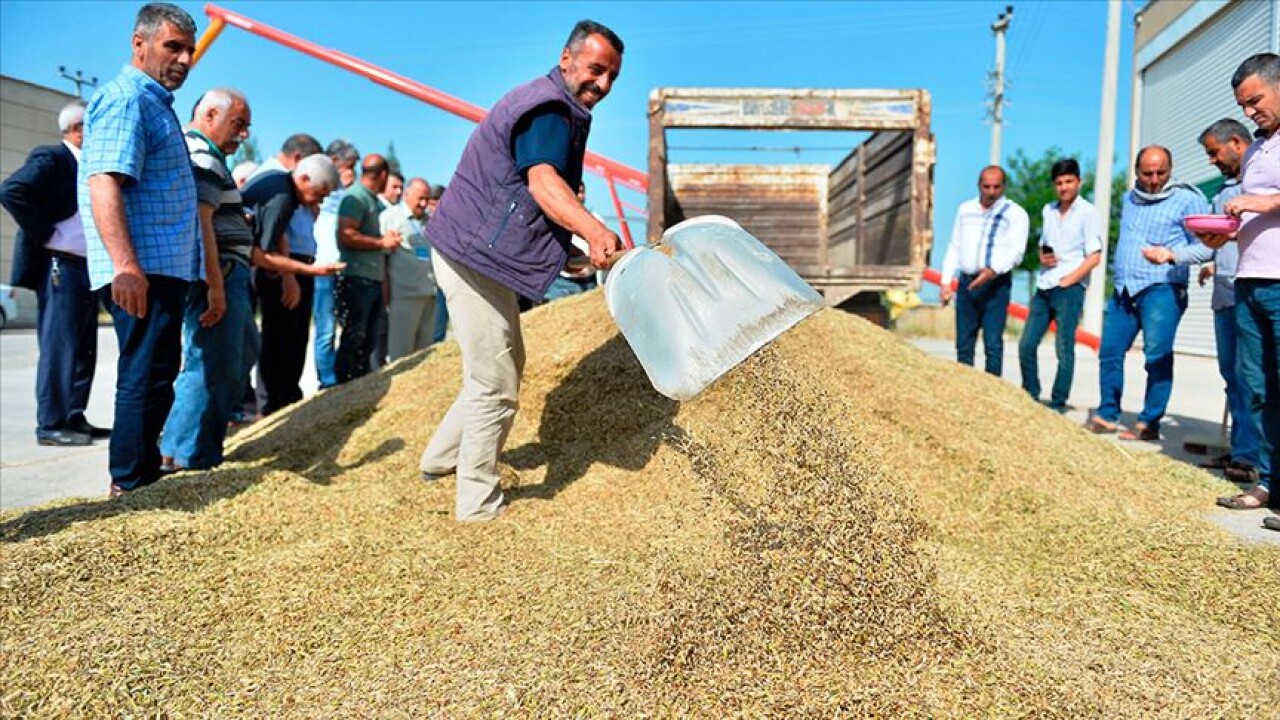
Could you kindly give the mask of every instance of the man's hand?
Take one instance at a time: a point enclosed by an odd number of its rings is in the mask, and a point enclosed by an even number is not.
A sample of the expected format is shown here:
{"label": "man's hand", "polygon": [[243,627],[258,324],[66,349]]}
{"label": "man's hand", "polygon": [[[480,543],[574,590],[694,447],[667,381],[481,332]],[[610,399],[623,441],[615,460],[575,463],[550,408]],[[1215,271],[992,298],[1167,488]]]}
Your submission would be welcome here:
{"label": "man's hand", "polygon": [[318,276],[336,276],[346,267],[346,263],[340,262],[335,263],[314,265],[311,268],[312,274]]}
{"label": "man's hand", "polygon": [[1039,257],[1041,266],[1046,269],[1052,269],[1056,267],[1058,263],[1058,260],[1055,253],[1042,247],[1040,250]]}
{"label": "man's hand", "polygon": [[226,310],[225,288],[221,282],[208,283],[206,296],[208,308],[198,319],[200,325],[206,328],[214,326],[224,318]]}
{"label": "man's hand", "polygon": [[1196,233],[1197,236],[1204,245],[1212,249],[1220,249],[1229,242],[1235,240],[1237,233],[1225,234],[1203,233]]}
{"label": "man's hand", "polygon": [[400,246],[402,239],[401,233],[393,229],[385,232],[382,236],[382,248],[385,250],[393,250]]}
{"label": "man's hand", "polygon": [[286,310],[291,310],[299,305],[301,297],[301,291],[296,278],[293,274],[281,274],[281,304]]}
{"label": "man's hand", "polygon": [[132,316],[139,319],[145,318],[147,313],[147,299],[149,283],[146,277],[136,265],[130,265],[118,270],[112,281],[112,301],[127,313]]}
{"label": "man's hand", "polygon": [[947,286],[940,287],[940,299],[943,307],[947,306],[953,298],[954,292],[951,288]]}
{"label": "man's hand", "polygon": [[1207,263],[1201,266],[1198,276],[1198,284],[1203,287],[1209,279],[1214,276],[1216,269],[1214,263]]}
{"label": "man's hand", "polygon": [[1148,262],[1158,265],[1174,263],[1174,253],[1169,249],[1165,247],[1153,246],[1142,247],[1141,253]]}
{"label": "man's hand", "polygon": [[1280,195],[1255,195],[1239,195],[1226,203],[1224,210],[1227,215],[1239,218],[1246,212],[1258,213],[1260,214],[1273,212],[1280,208]]}
{"label": "man's hand", "polygon": [[984,267],[979,272],[977,276],[968,286],[969,291],[975,290],[992,281],[996,277],[996,273],[992,269]]}
{"label": "man's hand", "polygon": [[607,269],[612,266],[618,257],[621,246],[621,242],[617,234],[607,230],[605,232],[590,238],[586,238],[589,246],[589,254],[592,265],[600,269]]}

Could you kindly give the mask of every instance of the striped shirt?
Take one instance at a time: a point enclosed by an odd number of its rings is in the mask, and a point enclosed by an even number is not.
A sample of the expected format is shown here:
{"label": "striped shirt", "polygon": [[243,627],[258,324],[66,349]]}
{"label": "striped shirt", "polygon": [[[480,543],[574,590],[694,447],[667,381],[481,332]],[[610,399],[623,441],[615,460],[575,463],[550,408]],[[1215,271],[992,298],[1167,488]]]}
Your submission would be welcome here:
{"label": "striped shirt", "polygon": [[1117,293],[1127,292],[1132,298],[1151,285],[1168,283],[1186,285],[1190,276],[1186,265],[1155,265],[1146,260],[1140,251],[1146,246],[1162,246],[1176,252],[1185,246],[1200,245],[1199,241],[1182,223],[1187,215],[1208,213],[1208,201],[1197,191],[1180,186],[1164,200],[1148,204],[1135,202],[1133,190],[1123,196],[1120,227],[1113,265],[1114,286]]}
{"label": "striped shirt", "polygon": [[[1089,255],[1101,251],[1102,233],[1099,217],[1094,206],[1082,197],[1077,197],[1064,218],[1059,211],[1060,202],[1056,201],[1045,205],[1042,210],[1042,233],[1039,244],[1043,248],[1052,248],[1058,263],[1052,268],[1042,268],[1037,279],[1037,289],[1048,290],[1058,287],[1063,278],[1077,269]],[[1089,276],[1085,275],[1079,283],[1087,288]]]}
{"label": "striped shirt", "polygon": [[[1215,311],[1231,308],[1236,304],[1234,287],[1239,257],[1239,250],[1237,242],[1228,242],[1216,251],[1200,243],[1192,246],[1184,246],[1174,251],[1175,263],[1188,265],[1209,262],[1215,263],[1211,307]],[[1228,179],[1222,188],[1213,199],[1214,213],[1223,214],[1226,203],[1242,193],[1242,185],[1238,179]]]}
{"label": "striped shirt", "polygon": [[200,276],[195,184],[181,124],[172,109],[173,93],[133,66],[125,66],[119,75],[99,89],[90,100],[85,113],[82,155],[79,167],[78,200],[83,213],[91,287],[96,289],[111,283],[116,271],[92,217],[88,178],[107,173],[123,175],[130,181],[121,186],[131,243],[143,273],[169,276],[188,281]]}
{"label": "striped shirt", "polygon": [[948,287],[956,272],[971,275],[989,267],[997,274],[1007,273],[1020,263],[1025,253],[1030,221],[1025,210],[1015,203],[1003,197],[984,210],[978,199],[972,199],[961,204],[957,212],[950,242],[945,253],[942,272],[943,285]]}
{"label": "striped shirt", "polygon": [[240,191],[226,163],[226,156],[216,145],[198,130],[190,129],[185,135],[187,146],[195,176],[198,204],[214,207],[212,224],[220,259],[229,258],[249,265],[254,238],[246,217]]}

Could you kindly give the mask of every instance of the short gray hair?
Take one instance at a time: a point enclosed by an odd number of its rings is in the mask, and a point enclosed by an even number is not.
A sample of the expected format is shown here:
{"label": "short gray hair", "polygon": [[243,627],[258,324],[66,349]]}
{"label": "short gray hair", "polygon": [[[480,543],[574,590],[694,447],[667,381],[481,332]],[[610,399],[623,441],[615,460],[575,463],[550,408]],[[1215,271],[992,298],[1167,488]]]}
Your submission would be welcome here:
{"label": "short gray hair", "polygon": [[193,109],[192,120],[198,118],[210,109],[215,109],[222,113],[226,113],[231,107],[234,101],[238,101],[247,105],[247,100],[242,92],[233,88],[225,87],[216,87],[205,92],[199,99]]}
{"label": "short gray hair", "polygon": [[76,124],[83,123],[86,104],[81,100],[73,100],[65,105],[60,111],[57,118],[58,126],[60,131],[65,134]]}
{"label": "short gray hair", "polygon": [[1274,85],[1280,84],[1280,55],[1273,53],[1261,53],[1252,56],[1242,62],[1231,78],[1231,84],[1234,91],[1250,76],[1256,75],[1267,84]]}
{"label": "short gray hair", "polygon": [[325,152],[335,163],[349,164],[353,166],[360,160],[360,155],[358,151],[352,144],[345,140],[339,138],[331,142],[327,147]]}
{"label": "short gray hair", "polygon": [[1237,138],[1248,144],[1252,141],[1252,137],[1247,128],[1240,121],[1230,118],[1223,118],[1213,123],[1200,134],[1198,141],[1203,145],[1207,139],[1211,137],[1218,143],[1225,143],[1233,138]]}
{"label": "short gray hair", "polygon": [[339,175],[336,167],[330,157],[324,154],[312,154],[299,161],[292,173],[294,177],[306,176],[313,187],[323,187],[331,191],[339,185]]}
{"label": "short gray hair", "polygon": [[172,24],[182,32],[194,36],[197,31],[195,22],[187,12],[176,6],[168,3],[150,3],[140,8],[135,22],[134,33],[141,35],[145,38],[149,38],[166,23]]}

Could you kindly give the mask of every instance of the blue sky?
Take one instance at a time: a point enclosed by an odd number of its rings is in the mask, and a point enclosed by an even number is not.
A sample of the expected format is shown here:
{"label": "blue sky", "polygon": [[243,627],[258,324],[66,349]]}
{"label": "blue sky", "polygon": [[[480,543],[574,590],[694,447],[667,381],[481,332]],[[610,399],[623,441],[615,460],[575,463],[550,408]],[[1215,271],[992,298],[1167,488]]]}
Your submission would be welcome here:
{"label": "blue sky", "polygon": [[[486,108],[510,88],[550,69],[573,22],[587,16],[613,27],[627,44],[622,74],[611,95],[596,108],[590,149],[641,169],[647,168],[647,96],[658,86],[925,88],[931,92],[938,159],[935,177],[935,267],[939,263],[956,204],[974,194],[977,172],[988,160],[990,129],[985,122],[985,77],[994,64],[994,39],[988,27],[1007,3],[900,0],[896,2],[746,3],[610,3],[227,2],[222,5],[259,21],[389,69]],[[337,136],[352,140],[362,152],[384,152],[391,139],[407,173],[447,182],[473,124],[238,29],[227,28],[178,93],[178,114],[184,118],[203,89],[227,84],[245,91],[253,109],[253,133],[263,151],[272,154],[288,134],[305,130],[326,143]],[[1017,2],[1008,44],[1005,156],[1022,147],[1034,155],[1054,145],[1090,163],[1096,154],[1106,10],[1102,0]],[[57,74],[60,64],[106,80],[128,61],[130,29],[139,3],[93,2],[27,2],[7,0],[0,4],[0,73],[68,91],[72,86]],[[1118,158],[1126,158],[1134,13],[1137,3],[1124,5],[1119,93]],[[790,133],[776,138],[779,145],[830,146],[831,137]],[[589,205],[611,215],[603,184],[589,183]],[[200,3],[182,2],[203,32],[209,22]],[[643,206],[642,195],[622,189],[623,199]],[[800,161],[828,160],[819,153]],[[711,141],[740,145],[721,136]]]}

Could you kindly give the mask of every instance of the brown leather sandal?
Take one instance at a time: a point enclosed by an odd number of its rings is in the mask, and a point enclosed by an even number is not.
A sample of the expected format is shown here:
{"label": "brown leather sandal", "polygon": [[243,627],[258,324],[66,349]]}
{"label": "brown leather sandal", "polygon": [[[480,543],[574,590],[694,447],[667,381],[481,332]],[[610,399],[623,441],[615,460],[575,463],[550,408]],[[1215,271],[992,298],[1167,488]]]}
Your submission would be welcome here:
{"label": "brown leather sandal", "polygon": [[1143,423],[1137,423],[1133,430],[1125,430],[1120,432],[1117,436],[1120,440],[1131,441],[1156,442],[1160,440],[1160,435],[1157,429],[1151,427]]}
{"label": "brown leather sandal", "polygon": [[1252,510],[1266,507],[1269,500],[1269,493],[1267,489],[1260,486],[1255,486],[1246,491],[1234,496],[1217,498],[1216,504],[1229,510]]}
{"label": "brown leather sandal", "polygon": [[1115,434],[1120,428],[1119,423],[1115,423],[1106,421],[1095,415],[1091,415],[1084,425],[1086,429],[1095,434]]}

